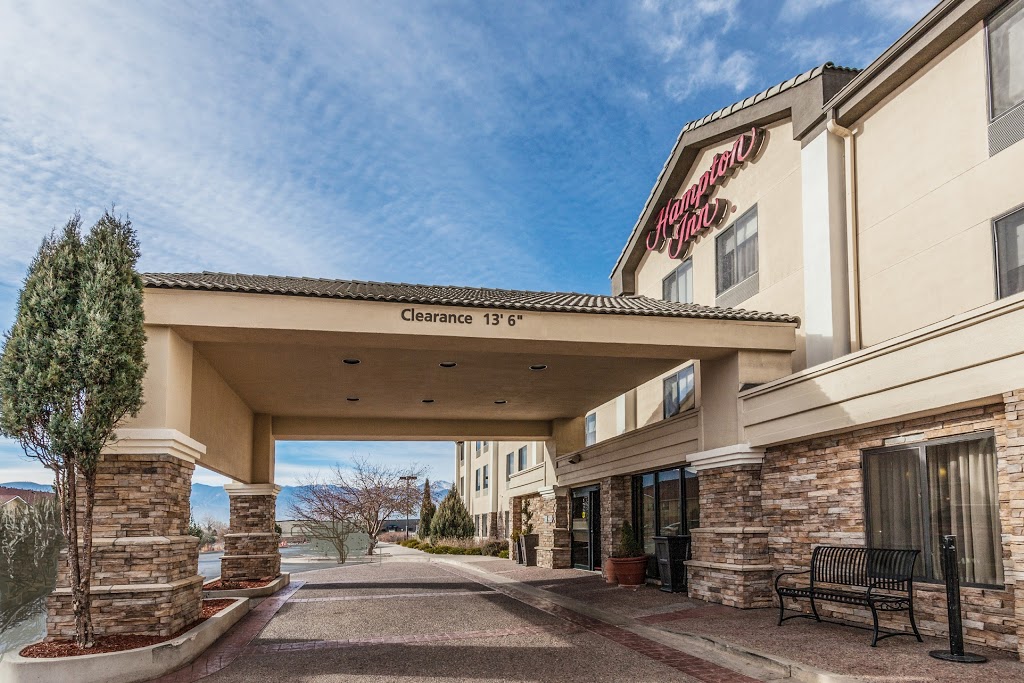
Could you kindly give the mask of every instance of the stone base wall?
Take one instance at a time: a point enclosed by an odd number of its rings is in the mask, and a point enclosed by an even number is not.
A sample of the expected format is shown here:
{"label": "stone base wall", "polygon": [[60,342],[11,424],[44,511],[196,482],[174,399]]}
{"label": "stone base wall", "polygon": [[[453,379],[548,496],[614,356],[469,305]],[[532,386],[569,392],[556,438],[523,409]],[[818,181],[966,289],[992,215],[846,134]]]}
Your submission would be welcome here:
{"label": "stone base wall", "polygon": [[[767,542],[775,569],[808,568],[814,544],[861,545],[866,543],[861,462],[863,450],[905,442],[915,442],[988,430],[995,432],[997,456],[997,475],[1006,585],[1003,589],[961,588],[962,608],[966,641],[1016,652],[1023,642],[1017,625],[1024,620],[1024,610],[1016,609],[1014,601],[1024,603],[1014,588],[1024,552],[1022,517],[1024,513],[1024,429],[1019,428],[1018,409],[1024,399],[1024,391],[1005,394],[1002,403],[871,427],[844,434],[768,449],[762,473],[763,524],[770,529]],[[917,583],[915,587],[915,613],[921,633],[947,637],[945,592],[942,585]],[[871,618],[869,610],[823,602],[819,607],[823,616],[870,624]],[[909,631],[905,613],[884,617],[882,622],[889,628]],[[809,611],[806,601],[792,603],[786,605]]]}
{"label": "stone base wall", "polygon": [[[533,513],[532,521],[534,533],[538,535],[537,566],[555,569],[571,567],[569,528],[569,501],[567,496],[562,495],[546,498],[539,495],[515,497],[511,502],[511,526],[513,531],[522,533],[522,503],[527,500]],[[518,551],[517,544],[511,544],[510,558],[518,560]]]}
{"label": "stone base wall", "polygon": [[620,542],[623,522],[632,519],[631,484],[631,476],[606,477],[600,481],[601,545],[602,570],[607,564],[606,560],[614,553]]}
{"label": "stone base wall", "polygon": [[761,522],[761,464],[746,464],[705,470],[699,474],[699,491],[701,515],[701,527],[692,531],[691,561],[687,563],[689,594],[693,597],[740,608],[764,607],[771,605],[772,566],[769,558],[768,530]]}
{"label": "stone base wall", "polygon": [[225,548],[221,563],[221,580],[228,581],[263,580],[273,578],[280,574],[279,534],[275,532],[276,494],[248,494],[229,490],[230,502],[230,530],[225,536]]}
{"label": "stone base wall", "polygon": [[[191,480],[195,466],[192,462],[167,454],[118,454],[104,453],[98,466],[95,490],[92,581],[91,586],[93,626],[96,636],[128,633],[140,635],[170,636],[198,619],[201,606],[201,578],[198,574],[198,539],[187,534]],[[73,637],[75,626],[71,603],[70,580],[64,550],[58,570],[57,589],[48,597],[47,640]],[[79,512],[84,511],[84,501],[80,501]]]}

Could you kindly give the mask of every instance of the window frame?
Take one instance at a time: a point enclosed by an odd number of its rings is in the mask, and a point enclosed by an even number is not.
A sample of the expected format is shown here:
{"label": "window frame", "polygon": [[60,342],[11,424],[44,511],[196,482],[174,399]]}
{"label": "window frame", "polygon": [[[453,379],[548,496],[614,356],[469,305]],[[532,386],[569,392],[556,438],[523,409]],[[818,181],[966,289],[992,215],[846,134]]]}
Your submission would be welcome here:
{"label": "window frame", "polygon": [[[984,32],[985,36],[984,45],[987,88],[986,86],[988,120],[990,124],[1024,106],[1024,99],[1014,104],[998,115],[994,115],[994,99],[992,73],[992,64],[990,28],[992,22],[997,19],[1003,14],[1009,12],[1017,0],[1008,0],[1008,2],[990,14],[985,20]],[[1021,2],[1017,11],[1024,13],[1024,2]]]}
{"label": "window frame", "polygon": [[[642,533],[643,500],[642,493],[644,475],[654,475],[654,494],[653,507],[654,513],[653,528],[659,530],[663,528],[660,523],[661,509],[661,502],[660,475],[664,473],[678,471],[680,485],[679,512],[681,523],[681,535],[690,535],[692,530],[700,527],[699,512],[699,491],[697,496],[698,510],[698,518],[696,526],[691,527],[687,514],[687,507],[688,497],[686,491],[686,470],[691,467],[686,464],[655,470],[646,471],[632,475],[630,481],[632,501],[631,502],[632,524],[638,535],[639,541],[643,542]],[[697,481],[699,486],[700,478],[699,473],[693,472]],[[657,532],[656,536],[663,535]]]}
{"label": "window frame", "polygon": [[[729,225],[720,231],[715,237],[715,282],[716,298],[724,295],[758,274],[760,270],[760,228],[758,218],[758,205],[755,204],[738,217]],[[757,268],[742,279],[738,279],[727,288],[719,290],[721,267],[721,251],[720,246],[731,230],[735,234],[735,227],[753,215],[755,217],[757,248],[755,252],[757,259]],[[735,244],[733,253],[735,254],[739,245]],[[736,262],[734,257],[734,271]]]}
{"label": "window frame", "polygon": [[1018,213],[1024,213],[1024,204],[1020,204],[998,216],[994,217],[991,221],[993,244],[995,291],[996,301],[1022,292],[1016,292],[1012,294],[1004,294],[1002,291],[1000,265],[1000,243],[998,229],[998,223]]}
{"label": "window frame", "polygon": [[513,471],[513,465],[514,455],[513,451],[506,454],[506,480],[508,480],[514,472]]}
{"label": "window frame", "polygon": [[[868,495],[866,472],[866,461],[868,456],[876,456],[903,450],[918,449],[920,481],[927,483],[927,447],[967,441],[978,441],[989,438],[995,439],[995,431],[990,429],[962,434],[861,450],[860,457],[862,512],[863,525],[866,547],[871,547],[872,532],[869,528]],[[923,487],[916,492],[921,497],[922,515],[925,527],[924,544],[919,556],[925,576],[914,576],[914,582],[935,585],[945,585],[944,579],[936,578],[939,573],[937,568],[932,566],[933,543],[937,542],[938,538],[932,525],[932,507],[929,488]],[[1004,584],[985,584],[961,581],[961,586],[991,590],[1006,590],[1006,580],[1007,574],[1005,561],[1000,553],[999,560],[1003,562]],[[1001,515],[997,515],[997,519],[1002,533],[1002,522]],[[994,455],[998,461],[998,450],[994,449]]]}
{"label": "window frame", "polygon": [[[697,383],[696,378],[695,365],[692,363],[678,371],[663,378],[662,404],[663,410],[663,420],[669,419],[685,412],[681,407],[678,411],[669,416],[667,413],[667,402],[665,401],[666,389],[666,384],[670,381],[675,381],[678,387],[680,375],[687,373],[691,374],[693,377],[694,408],[696,408],[696,399]],[[682,402],[680,400],[680,407]]]}
{"label": "window frame", "polygon": [[[684,259],[681,263],[662,279],[662,300],[687,304],[693,303],[693,261],[692,256]],[[690,299],[684,302],[679,295],[679,277],[680,273],[685,267],[689,275],[690,289]],[[677,298],[673,299],[666,297],[665,290],[671,279],[675,283]]]}
{"label": "window frame", "polygon": [[518,471],[522,471],[528,469],[529,465],[528,458],[528,450],[527,446],[523,446],[518,449],[516,456],[517,457]]}
{"label": "window frame", "polygon": [[[585,416],[585,448],[597,444],[597,416],[596,412],[591,412]],[[589,429],[593,424],[593,430]]]}
{"label": "window frame", "polygon": [[489,490],[489,478],[488,465],[486,464],[482,467],[483,473],[483,490]]}
{"label": "window frame", "polygon": [[481,491],[481,469],[477,468],[475,472],[475,491]]}

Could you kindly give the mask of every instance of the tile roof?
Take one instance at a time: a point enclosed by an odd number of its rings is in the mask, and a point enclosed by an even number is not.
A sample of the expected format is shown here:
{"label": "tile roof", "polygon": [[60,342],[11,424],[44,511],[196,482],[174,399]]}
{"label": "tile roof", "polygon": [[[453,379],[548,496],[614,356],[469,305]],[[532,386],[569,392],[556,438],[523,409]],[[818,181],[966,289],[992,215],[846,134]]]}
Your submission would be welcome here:
{"label": "tile roof", "polygon": [[795,316],[670,302],[637,295],[615,296],[574,293],[540,292],[501,289],[371,282],[343,280],[204,272],[200,273],[147,273],[142,275],[146,287],[158,288],[272,294],[433,305],[443,305],[520,310],[712,319],[765,322],[799,323]]}

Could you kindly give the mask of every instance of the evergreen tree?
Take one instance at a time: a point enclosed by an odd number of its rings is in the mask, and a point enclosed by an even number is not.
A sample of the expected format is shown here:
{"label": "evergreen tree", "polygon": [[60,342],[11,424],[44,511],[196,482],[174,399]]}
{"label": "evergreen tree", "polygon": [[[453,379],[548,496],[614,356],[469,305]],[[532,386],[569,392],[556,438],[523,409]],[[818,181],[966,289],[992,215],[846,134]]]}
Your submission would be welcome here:
{"label": "evergreen tree", "polygon": [[91,648],[93,641],[90,592],[96,471],[101,452],[124,417],[136,415],[142,406],[142,384],[146,368],[142,281],[135,268],[139,255],[138,243],[130,222],[106,212],[86,237],[82,236],[80,215],[69,220],[62,233],[46,238],[30,267],[19,298],[15,324],[5,337],[0,363],[0,434],[18,440],[26,453],[54,472],[62,529],[67,542],[67,556],[78,645]]}
{"label": "evergreen tree", "polygon": [[431,523],[430,533],[431,543],[444,538],[472,538],[475,534],[475,526],[473,520],[454,486],[453,486],[436,510]]}
{"label": "evergreen tree", "polygon": [[420,507],[420,518],[417,535],[421,540],[426,540],[430,534],[431,523],[436,511],[436,507],[434,503],[429,479],[425,479],[422,501]]}

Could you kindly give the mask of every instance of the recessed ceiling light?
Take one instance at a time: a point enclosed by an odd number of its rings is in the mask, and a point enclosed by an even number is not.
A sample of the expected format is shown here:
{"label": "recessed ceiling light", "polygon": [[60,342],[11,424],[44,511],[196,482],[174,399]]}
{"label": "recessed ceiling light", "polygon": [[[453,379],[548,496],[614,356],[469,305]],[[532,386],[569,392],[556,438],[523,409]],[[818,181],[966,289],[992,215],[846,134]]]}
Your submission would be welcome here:
{"label": "recessed ceiling light", "polygon": [[422,399],[422,401],[420,402],[427,404],[434,403],[434,399]]}
{"label": "recessed ceiling light", "polygon": [[349,365],[357,365],[361,363],[362,362],[358,359],[345,359],[344,358],[343,363]]}
{"label": "recessed ceiling light", "polygon": [[346,398],[346,400],[350,402],[358,402],[360,399],[357,397],[350,397],[352,396]]}
{"label": "recessed ceiling light", "polygon": [[499,405],[506,404],[507,402],[507,400],[495,400],[494,403]]}
{"label": "recessed ceiling light", "polygon": [[541,371],[547,369],[548,366],[545,364],[536,364],[529,366],[529,369],[535,371]]}
{"label": "recessed ceiling light", "polygon": [[439,363],[439,366],[443,368],[453,368],[457,366],[457,363],[452,361],[447,361]]}

